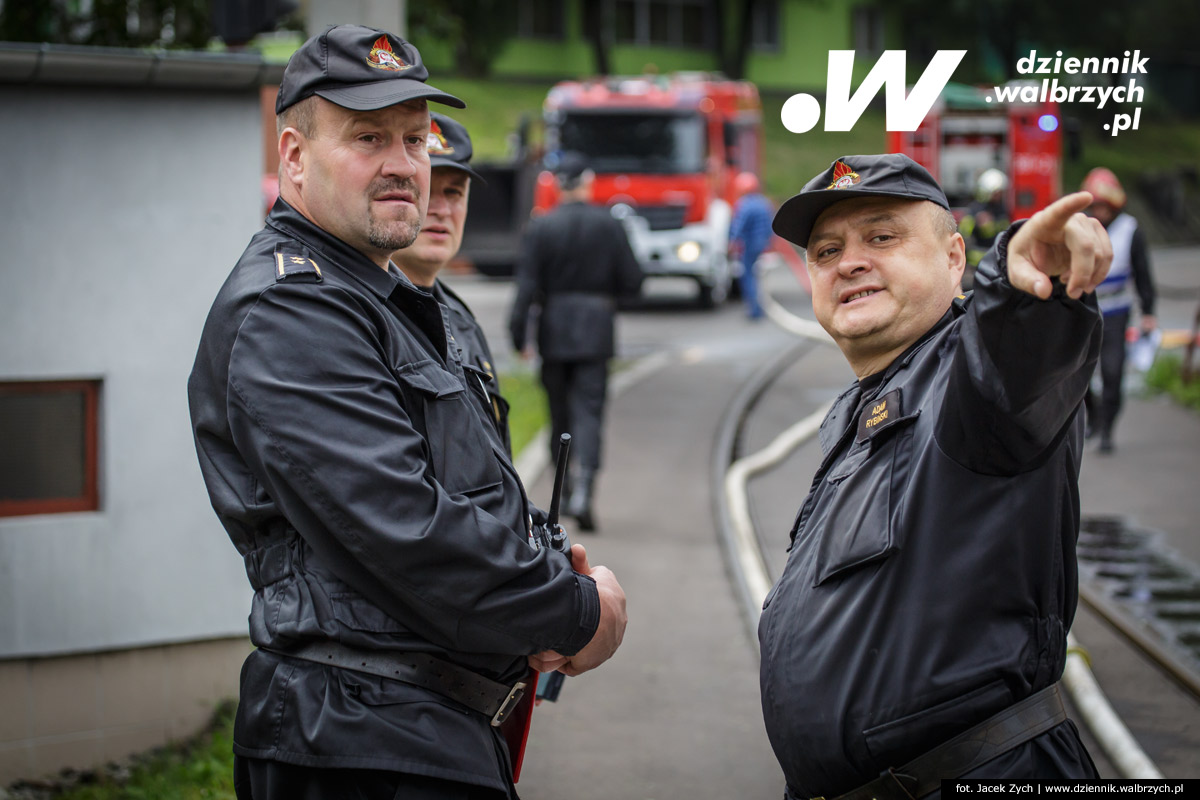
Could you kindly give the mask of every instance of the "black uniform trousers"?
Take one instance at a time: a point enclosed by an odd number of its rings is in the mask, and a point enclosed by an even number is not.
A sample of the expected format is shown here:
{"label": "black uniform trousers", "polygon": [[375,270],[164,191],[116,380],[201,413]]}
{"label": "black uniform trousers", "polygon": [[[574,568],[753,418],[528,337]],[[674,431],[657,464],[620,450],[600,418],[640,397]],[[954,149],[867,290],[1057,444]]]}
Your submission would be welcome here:
{"label": "black uniform trousers", "polygon": [[1098,369],[1102,388],[1098,402],[1089,392],[1087,399],[1087,410],[1090,415],[1089,428],[1102,436],[1110,435],[1123,403],[1123,384],[1126,355],[1126,332],[1131,312],[1127,310],[1103,315],[1103,335]]}
{"label": "black uniform trousers", "polygon": [[608,359],[590,359],[574,361],[543,360],[541,372],[542,383],[547,392],[552,431],[550,446],[552,463],[557,454],[558,444],[561,433],[568,433],[572,435],[571,450],[573,458],[582,470],[596,472],[601,465],[601,446],[604,408],[606,400],[608,373]]}
{"label": "black uniform trousers", "polygon": [[235,756],[234,775],[235,790],[238,800],[505,800],[507,794],[493,789],[431,777],[382,770],[339,768],[311,768],[274,761]]}

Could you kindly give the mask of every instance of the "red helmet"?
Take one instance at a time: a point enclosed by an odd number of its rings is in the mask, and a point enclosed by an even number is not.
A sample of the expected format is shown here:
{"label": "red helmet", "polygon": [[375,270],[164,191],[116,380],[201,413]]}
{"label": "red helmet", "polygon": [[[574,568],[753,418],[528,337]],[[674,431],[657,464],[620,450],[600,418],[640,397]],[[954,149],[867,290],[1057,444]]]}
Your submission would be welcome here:
{"label": "red helmet", "polygon": [[741,172],[734,178],[734,187],[735,193],[739,196],[750,193],[759,191],[760,185],[759,179],[753,173],[747,172]]}
{"label": "red helmet", "polygon": [[1103,167],[1098,167],[1091,170],[1084,179],[1081,189],[1092,194],[1095,200],[1107,203],[1116,209],[1122,209],[1126,202],[1126,194],[1119,180],[1111,170]]}

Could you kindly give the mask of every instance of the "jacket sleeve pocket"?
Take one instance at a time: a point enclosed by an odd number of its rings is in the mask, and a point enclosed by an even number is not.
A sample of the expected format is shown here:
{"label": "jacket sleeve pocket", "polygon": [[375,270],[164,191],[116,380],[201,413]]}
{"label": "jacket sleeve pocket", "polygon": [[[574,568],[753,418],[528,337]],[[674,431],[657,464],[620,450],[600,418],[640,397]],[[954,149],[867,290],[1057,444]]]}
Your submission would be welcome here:
{"label": "jacket sleeve pocket", "polygon": [[416,424],[424,429],[434,477],[449,494],[467,494],[500,484],[502,473],[486,434],[475,411],[470,407],[471,399],[462,380],[433,361],[404,364],[397,372],[399,379],[416,399],[418,408],[408,409]]}
{"label": "jacket sleeve pocket", "polygon": [[818,547],[814,587],[858,568],[885,559],[902,546],[900,511],[902,507],[901,493],[908,482],[913,425],[918,414],[902,419],[849,454],[831,469],[825,479],[831,486],[833,496],[826,513],[824,525],[832,534],[821,538]]}

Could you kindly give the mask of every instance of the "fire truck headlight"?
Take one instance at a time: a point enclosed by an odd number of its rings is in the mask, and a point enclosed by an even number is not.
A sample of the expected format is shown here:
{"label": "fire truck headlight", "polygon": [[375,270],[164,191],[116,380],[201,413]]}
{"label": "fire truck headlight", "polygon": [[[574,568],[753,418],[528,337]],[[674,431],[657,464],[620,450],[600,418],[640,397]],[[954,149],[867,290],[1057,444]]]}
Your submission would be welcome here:
{"label": "fire truck headlight", "polygon": [[701,245],[694,241],[686,241],[677,246],[675,250],[676,256],[681,262],[688,263],[694,262],[700,257],[702,250]]}

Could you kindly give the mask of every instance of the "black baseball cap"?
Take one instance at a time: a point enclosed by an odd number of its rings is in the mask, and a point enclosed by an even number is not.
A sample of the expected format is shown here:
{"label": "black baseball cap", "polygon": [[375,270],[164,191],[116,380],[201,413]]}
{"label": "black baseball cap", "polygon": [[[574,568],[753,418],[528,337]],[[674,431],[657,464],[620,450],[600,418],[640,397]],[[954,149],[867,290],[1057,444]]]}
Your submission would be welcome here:
{"label": "black baseball cap", "polygon": [[949,204],[941,187],[926,169],[904,154],[884,154],[880,155],[848,155],[836,160],[823,172],[808,182],[800,193],[787,200],[776,213],[772,227],[777,235],[806,248],[815,222],[827,208],[838,202],[859,197],[888,197],[931,201],[948,210]]}
{"label": "black baseball cap", "polygon": [[314,94],[340,106],[355,110],[373,110],[416,99],[422,98],[464,109],[466,103],[425,83],[428,73],[415,46],[400,38],[381,30],[357,25],[336,25],[307,40],[291,57],[285,69],[277,97],[276,114]]}
{"label": "black baseball cap", "polygon": [[466,172],[474,179],[486,185],[486,181],[468,165],[473,153],[472,144],[468,133],[464,126],[451,118],[436,112],[430,112],[430,131],[427,141],[427,146],[431,167],[450,167]]}

